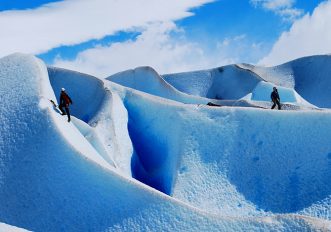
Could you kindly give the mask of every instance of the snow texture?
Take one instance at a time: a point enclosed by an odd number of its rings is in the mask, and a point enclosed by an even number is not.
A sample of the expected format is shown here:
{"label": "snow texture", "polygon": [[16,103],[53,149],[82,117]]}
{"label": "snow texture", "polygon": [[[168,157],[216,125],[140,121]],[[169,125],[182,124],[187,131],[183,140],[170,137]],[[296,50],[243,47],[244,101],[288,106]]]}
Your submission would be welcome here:
{"label": "snow texture", "polygon": [[[0,230],[9,231],[279,231],[331,231],[331,187],[329,183],[331,176],[331,120],[328,99],[330,92],[327,85],[330,66],[330,56],[322,56],[303,58],[277,67],[263,68],[245,64],[232,65],[214,69],[175,74],[160,75],[150,67],[141,67],[116,74],[104,80],[78,72],[46,66],[42,61],[30,55],[14,54],[0,59],[0,94],[2,102],[0,108]],[[72,118],[70,124],[49,101],[54,100],[56,104],[62,86],[66,89],[73,101],[71,108]],[[278,87],[284,110],[270,110],[270,93],[273,86]],[[210,106],[208,102],[222,103],[222,106]]]}
{"label": "snow texture", "polygon": [[115,83],[147,93],[164,98],[184,103],[199,104],[203,104],[208,102],[208,100],[200,97],[191,96],[178,91],[172,86],[165,81],[155,70],[150,67],[139,67],[133,70],[129,70],[115,74],[106,79]]}
{"label": "snow texture", "polygon": [[0,223],[0,231],[7,232],[28,232],[28,230],[27,230],[13,226],[3,223]]}
{"label": "snow texture", "polygon": [[247,70],[250,70],[261,76],[264,80],[270,81],[278,85],[290,88],[294,88],[294,90],[308,102],[319,107],[326,108],[331,108],[331,80],[330,75],[331,55],[321,55],[315,56],[301,58],[275,67],[265,68],[252,66]]}
{"label": "snow texture", "polygon": [[259,76],[252,72],[249,72],[241,68],[237,65],[228,65],[230,66],[219,67],[219,68],[203,71],[199,71],[193,72],[193,76],[190,72],[184,73],[163,75],[164,79],[176,87],[181,91],[185,92],[189,94],[198,94],[199,96],[206,97],[213,99],[219,99],[234,100],[239,99],[243,97],[249,93],[254,89],[258,82],[262,80]]}

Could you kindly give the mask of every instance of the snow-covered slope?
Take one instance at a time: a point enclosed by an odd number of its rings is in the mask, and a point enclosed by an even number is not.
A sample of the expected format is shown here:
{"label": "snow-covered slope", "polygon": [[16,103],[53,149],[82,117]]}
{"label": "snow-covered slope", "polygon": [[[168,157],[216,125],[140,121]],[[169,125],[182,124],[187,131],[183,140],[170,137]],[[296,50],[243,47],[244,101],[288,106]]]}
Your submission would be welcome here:
{"label": "snow-covered slope", "polygon": [[[283,105],[283,109],[287,109],[290,104],[290,109],[299,108],[303,109],[308,108],[312,109],[317,107],[308,102],[303,98],[292,88],[282,87],[278,87],[278,92],[281,97],[281,101]],[[266,103],[270,101],[270,94],[273,90],[274,84],[269,82],[261,81],[256,86],[253,90],[252,93],[250,93],[243,98],[241,98],[247,101],[261,106],[266,105]]]}
{"label": "snow-covered slope", "polygon": [[13,226],[3,223],[0,223],[0,231],[9,232],[28,232],[28,230],[27,230]]}
{"label": "snow-covered slope", "polygon": [[188,94],[211,98],[217,104],[229,106],[240,106],[263,107],[271,108],[270,95],[273,86],[277,86],[281,97],[281,100],[284,105],[283,109],[317,108],[316,106],[308,102],[297,93],[292,84],[293,80],[289,79],[284,73],[271,70],[269,73],[268,69],[246,64],[239,64],[235,65],[230,65],[214,69],[174,74],[167,74],[162,76],[165,80],[174,86],[175,88]]}
{"label": "snow-covered slope", "polygon": [[[331,147],[329,140],[331,133],[331,116],[329,110],[274,111],[257,108],[229,107],[213,107],[205,105],[210,100],[206,96],[236,99],[252,96],[249,101],[264,101],[264,93],[269,85],[263,84],[258,76],[242,68],[231,66],[225,69],[230,76],[220,74],[203,87],[195,81],[199,93],[206,92],[205,96],[190,96],[187,90],[185,94],[175,89],[154,71],[148,68],[141,68],[119,74],[106,80],[62,69],[47,68],[39,59],[19,53],[0,59],[0,91],[2,103],[0,107],[0,220],[0,227],[7,228],[11,225],[33,231],[259,231],[326,231],[331,229],[330,202],[331,189],[328,183],[330,176]],[[72,111],[73,119],[70,124],[48,100],[55,99],[61,87],[65,87],[73,100]],[[293,89],[284,90],[292,104],[297,105],[302,98],[296,95]],[[222,86],[227,86],[229,90],[224,91]],[[205,77],[211,71],[204,71]],[[217,68],[212,72],[221,72]],[[190,86],[188,82],[182,86]]]}
{"label": "snow-covered slope", "polygon": [[[131,138],[136,149],[137,155],[141,162],[140,169],[135,170],[142,181],[164,192],[206,211],[224,215],[261,214],[260,210],[285,213],[298,211],[315,202],[323,199],[329,195],[331,190],[327,184],[331,173],[328,169],[330,145],[329,141],[331,121],[329,112],[302,112],[298,111],[280,112],[267,111],[259,109],[229,108],[217,108],[190,106],[185,106],[158,101],[152,99],[148,101],[137,93],[124,100],[130,115],[129,128]],[[144,166],[147,170],[147,174],[141,171]],[[156,173],[160,178],[155,180]],[[312,137],[317,141],[312,141]],[[282,170],[277,169],[282,166]]]}
{"label": "snow-covered slope", "polygon": [[129,70],[115,74],[107,78],[107,80],[117,83],[121,85],[151,94],[157,96],[185,103],[198,104],[206,104],[209,100],[199,97],[191,96],[178,91],[172,86],[167,83],[155,70],[150,67],[139,67],[133,70]]}
{"label": "snow-covered slope", "polygon": [[277,66],[268,68],[249,66],[244,66],[249,70],[255,72],[266,80],[274,83],[278,85],[290,88],[294,88],[302,97],[312,104],[324,108],[331,108],[331,63],[331,55],[322,55],[318,56],[305,57]]}
{"label": "snow-covered slope", "polygon": [[181,91],[191,94],[209,98],[214,99],[218,99],[235,100],[239,99],[243,97],[252,91],[258,83],[258,82],[262,80],[259,76],[252,72],[247,71],[242,69],[236,65],[227,65],[229,66],[220,67],[215,69],[191,72],[175,74],[171,74],[163,75],[164,79],[177,88]]}
{"label": "snow-covered slope", "polygon": [[52,86],[57,99],[59,99],[61,88],[65,88],[69,95],[74,99],[73,104],[71,108],[72,113],[87,123],[94,116],[99,109],[104,99],[106,94],[104,90],[103,82],[92,76],[84,74],[77,72],[71,72],[69,73],[62,69],[53,67],[49,67],[48,70],[49,76],[49,80]]}

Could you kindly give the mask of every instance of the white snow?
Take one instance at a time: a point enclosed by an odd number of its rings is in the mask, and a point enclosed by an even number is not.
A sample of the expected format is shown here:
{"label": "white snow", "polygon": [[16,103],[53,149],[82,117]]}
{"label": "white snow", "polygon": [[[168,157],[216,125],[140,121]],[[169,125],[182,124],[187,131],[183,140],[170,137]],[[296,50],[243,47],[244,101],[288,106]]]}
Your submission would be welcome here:
{"label": "white snow", "polygon": [[278,86],[274,84],[269,82],[261,81],[261,82],[257,84],[253,91],[241,99],[244,99],[250,101],[257,101],[270,102],[271,100],[271,92],[273,91],[273,87],[276,87],[280,96],[281,96],[281,102],[286,104],[287,103],[294,104],[298,106],[314,107],[316,108],[317,107],[313,105],[308,102],[299,95],[294,89]]}
{"label": "white snow", "polygon": [[307,101],[311,104],[324,108],[331,108],[331,82],[330,73],[331,55],[321,55],[315,56],[301,58],[278,66],[266,68],[264,67],[249,67],[248,69],[257,74],[267,81],[271,81],[277,85],[290,88],[294,88],[295,91]]}
{"label": "white snow", "polygon": [[13,226],[3,223],[0,223],[0,231],[7,232],[26,232],[29,230],[27,230]]}
{"label": "white snow", "polygon": [[[0,59],[0,223],[0,230],[9,231],[244,231],[331,231],[331,187],[329,183],[331,176],[331,112],[327,109],[331,93],[325,84],[329,83],[328,74],[331,66],[329,56],[303,58],[277,67],[265,68],[244,64],[232,65],[214,69],[175,74],[160,75],[152,68],[142,67],[122,72],[103,80],[89,75],[47,66],[40,60],[30,55],[14,54]],[[61,87],[65,87],[73,101],[71,108],[72,118],[70,124],[49,101],[58,99]],[[257,106],[270,107],[270,93],[273,86],[277,86],[285,110],[264,109]],[[222,107],[206,106],[208,102],[222,103]],[[324,85],[310,80],[311,75]]]}
{"label": "white snow", "polygon": [[172,86],[165,81],[155,70],[150,67],[139,67],[133,70],[129,70],[115,74],[106,79],[121,85],[151,94],[157,96],[177,101],[185,103],[199,104],[199,103],[203,104],[208,102],[208,100],[200,97],[191,96],[184,93],[178,91]]}
{"label": "white snow", "polygon": [[243,97],[252,91],[255,87],[262,79],[257,75],[253,72],[249,72],[237,65],[227,65],[229,66],[220,67],[215,69],[184,73],[163,75],[164,79],[177,88],[186,93],[191,94],[197,94],[202,97],[207,97],[213,99],[221,99],[234,100],[239,99]]}

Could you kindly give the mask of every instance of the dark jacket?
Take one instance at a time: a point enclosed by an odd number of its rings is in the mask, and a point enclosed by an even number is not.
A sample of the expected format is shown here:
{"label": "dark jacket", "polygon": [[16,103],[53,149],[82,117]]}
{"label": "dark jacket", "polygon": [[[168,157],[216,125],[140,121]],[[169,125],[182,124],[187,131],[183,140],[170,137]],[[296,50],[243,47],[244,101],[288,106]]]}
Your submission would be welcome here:
{"label": "dark jacket", "polygon": [[280,98],[277,90],[273,90],[272,94],[271,92],[271,97],[272,101],[276,101],[276,100],[280,101]]}
{"label": "dark jacket", "polygon": [[71,105],[72,103],[72,101],[70,97],[63,91],[62,91],[60,95],[60,105],[62,105],[68,107],[70,103]]}

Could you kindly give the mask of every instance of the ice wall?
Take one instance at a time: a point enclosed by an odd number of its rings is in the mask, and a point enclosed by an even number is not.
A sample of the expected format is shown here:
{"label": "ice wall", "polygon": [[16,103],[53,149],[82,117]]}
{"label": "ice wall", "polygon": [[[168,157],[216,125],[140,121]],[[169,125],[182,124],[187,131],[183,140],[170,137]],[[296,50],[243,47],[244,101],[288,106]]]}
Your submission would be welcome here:
{"label": "ice wall", "polygon": [[155,70],[150,67],[139,67],[133,70],[129,70],[115,74],[107,78],[107,80],[111,81],[124,86],[150,94],[164,98],[185,103],[196,104],[204,104],[208,103],[208,99],[195,96],[191,96],[187,94],[178,91],[171,85],[166,82]]}
{"label": "ice wall", "polygon": [[58,102],[62,86],[66,89],[66,91],[73,101],[73,104],[69,107],[73,115],[77,117],[86,122],[92,119],[100,107],[102,103],[105,96],[105,92],[103,86],[103,82],[95,77],[77,72],[65,70],[60,68],[48,67],[49,78]]}
{"label": "ice wall", "polygon": [[261,76],[266,80],[285,87],[293,88],[307,101],[316,106],[324,108],[331,108],[331,81],[330,77],[331,69],[331,55],[320,55],[318,56],[312,56],[300,58],[278,66],[266,68],[260,67],[250,67],[249,69],[255,72]]}
{"label": "ice wall", "polygon": [[[251,231],[272,230],[276,231],[321,230],[330,229],[330,221],[293,214],[275,215],[271,212],[293,212],[297,210],[308,215],[314,207],[305,211],[301,210],[313,203],[315,207],[321,201],[327,202],[329,187],[325,183],[329,175],[329,112],[284,112],[226,107],[216,108],[176,102],[117,85],[111,82],[106,84],[91,79],[81,82],[78,73],[68,88],[72,90],[74,95],[88,89],[87,93],[93,93],[94,87],[103,92],[95,98],[103,101],[99,107],[91,106],[89,124],[81,120],[70,124],[50,103],[48,99],[55,99],[53,88],[56,84],[50,82],[46,66],[39,60],[31,56],[17,54],[0,59],[0,94],[2,102],[0,108],[0,222],[33,231],[230,231],[247,230]],[[110,139],[114,136],[125,136],[126,128],[135,149],[131,162],[132,168],[144,180],[150,181],[171,197],[121,173],[105,159],[98,148],[106,143],[94,143],[96,137],[103,134]],[[288,193],[282,194],[288,183],[295,183]],[[128,143],[115,139],[117,145],[122,148]],[[110,134],[105,133],[107,126],[115,124]],[[76,111],[75,115],[84,120],[84,112]],[[60,74],[61,85],[66,82]],[[77,105],[82,106],[84,102],[78,100]],[[284,136],[275,137],[285,130]],[[301,140],[295,137],[299,132]],[[266,213],[260,209],[271,211]],[[106,103],[112,103],[112,108]]]}
{"label": "ice wall", "polygon": [[235,100],[239,99],[243,97],[252,91],[258,83],[262,80],[259,76],[252,72],[247,71],[242,69],[239,66],[233,65],[226,66],[208,70],[182,73],[176,74],[171,74],[163,75],[166,81],[167,81],[175,87],[186,93],[193,94],[198,94],[198,96],[207,97],[207,98],[223,100]]}

